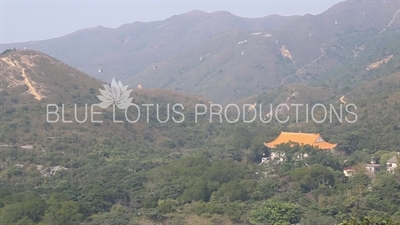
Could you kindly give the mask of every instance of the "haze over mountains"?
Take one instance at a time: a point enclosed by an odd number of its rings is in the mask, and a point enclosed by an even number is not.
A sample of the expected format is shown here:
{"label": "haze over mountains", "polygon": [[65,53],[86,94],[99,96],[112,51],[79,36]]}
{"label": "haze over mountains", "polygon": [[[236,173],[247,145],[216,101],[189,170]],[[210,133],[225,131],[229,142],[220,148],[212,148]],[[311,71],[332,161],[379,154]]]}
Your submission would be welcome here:
{"label": "haze over mountains", "polygon": [[[163,21],[145,22],[136,22],[123,25],[115,29],[106,28],[101,26],[80,30],[68,35],[58,38],[36,42],[32,42],[6,45],[8,47],[14,46],[19,47],[23,46],[46,53],[66,62],[91,75],[107,78],[114,77],[119,78],[129,76],[158,61],[162,60],[186,51],[204,42],[214,35],[234,29],[248,29],[252,30],[267,29],[273,28],[291,19],[292,17],[271,16],[259,19],[246,19],[238,17],[228,12],[222,12],[207,13],[195,10],[184,14],[173,16]],[[97,68],[100,63],[107,69],[107,73],[101,74],[97,74]]]}
{"label": "haze over mountains", "polygon": [[[165,20],[145,23],[137,22],[126,24],[114,29],[99,27],[84,29],[62,37],[42,41],[2,45],[2,48],[26,48],[41,51],[65,62],[90,75],[108,82],[114,77],[121,80],[126,84],[136,86],[140,84],[145,88],[158,87],[171,89],[204,96],[218,102],[226,103],[285,84],[296,82],[307,83],[333,69],[355,61],[369,50],[366,46],[373,46],[373,37],[380,37],[388,35],[389,39],[396,37],[396,32],[399,27],[399,9],[397,1],[346,1],[337,4],[320,15],[311,15],[287,17],[272,15],[257,19],[240,18],[228,12],[205,13],[200,11],[193,11],[180,15],[173,16]],[[377,56],[369,57],[368,64],[384,59],[392,54]],[[99,67],[103,68],[103,73],[98,72]]]}
{"label": "haze over mountains", "polygon": [[[392,219],[400,222],[400,170],[388,173],[390,159],[400,160],[400,45],[400,12],[398,2],[387,1],[347,1],[338,4],[322,14],[289,17],[273,16],[257,19],[239,18],[227,12],[206,13],[194,11],[162,21],[127,24],[115,29],[98,27],[81,30],[63,37],[42,41],[2,45],[0,62],[0,225],[97,225],[106,223],[124,225],[165,225],[232,224],[243,225],[276,224],[300,224],[304,225],[337,224],[346,219],[367,216]],[[337,144],[333,152],[290,144],[270,149],[263,144],[273,140],[283,131],[317,133],[326,141]],[[113,76],[129,87],[132,102],[140,106],[141,118],[138,122],[127,122],[139,116],[133,106],[127,111],[111,106],[105,109],[96,106],[94,119],[103,123],[93,122],[91,106],[100,103],[107,95],[115,103],[124,88],[105,91]],[[222,112],[223,123],[219,122],[217,114],[210,123],[211,102],[220,103],[253,104],[240,109],[241,118],[232,124],[227,119],[235,120],[234,110]],[[177,124],[170,118],[177,115],[167,105],[183,104],[185,120]],[[200,103],[209,107],[208,113],[195,121],[194,106]],[[376,160],[381,172],[371,174],[365,167]],[[277,150],[285,155],[285,160],[265,158]],[[58,109],[58,121],[52,113],[48,119],[49,105]],[[321,104],[327,107],[329,111],[310,109]],[[243,122],[243,116],[251,120],[255,111],[257,119],[252,122]],[[345,168],[354,170],[354,176],[346,177]],[[283,103],[292,108],[278,110],[277,105]],[[147,110],[143,103],[161,105]],[[302,104],[298,113],[292,104]],[[335,116],[331,110],[331,105],[339,114]]]}

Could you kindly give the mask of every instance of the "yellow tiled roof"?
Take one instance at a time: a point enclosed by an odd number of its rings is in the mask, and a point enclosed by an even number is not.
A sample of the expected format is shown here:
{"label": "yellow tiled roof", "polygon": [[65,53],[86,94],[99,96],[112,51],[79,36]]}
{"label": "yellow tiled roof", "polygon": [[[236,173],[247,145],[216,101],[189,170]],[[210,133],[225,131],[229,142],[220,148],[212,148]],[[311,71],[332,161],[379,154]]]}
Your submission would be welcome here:
{"label": "yellow tiled roof", "polygon": [[307,133],[299,133],[285,132],[281,132],[279,136],[273,141],[268,143],[264,143],[265,146],[269,148],[275,148],[276,146],[277,145],[285,143],[292,142],[297,143],[301,145],[309,145],[322,149],[333,149],[338,144],[333,144],[323,141],[319,134]]}

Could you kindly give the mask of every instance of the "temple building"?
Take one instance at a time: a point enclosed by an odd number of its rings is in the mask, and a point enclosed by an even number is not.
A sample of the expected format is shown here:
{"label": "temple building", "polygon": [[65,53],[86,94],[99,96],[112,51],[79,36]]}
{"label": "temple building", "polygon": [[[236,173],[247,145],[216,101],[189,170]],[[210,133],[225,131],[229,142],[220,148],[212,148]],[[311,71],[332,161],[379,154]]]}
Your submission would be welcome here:
{"label": "temple building", "polygon": [[[320,134],[308,133],[304,133],[284,132],[282,131],[278,137],[273,141],[272,142],[264,143],[264,145],[270,149],[274,149],[277,145],[293,142],[293,143],[297,143],[300,145],[309,145],[318,148],[322,150],[325,150],[333,152],[337,144],[334,144],[324,141]],[[273,159],[278,156],[280,159],[280,161],[284,161],[285,159],[284,153],[279,153],[279,154],[272,151],[269,158],[264,158],[261,160],[266,161],[270,160],[268,159]],[[308,157],[308,155],[304,154],[306,155],[298,156],[299,160],[300,159],[304,157]]]}

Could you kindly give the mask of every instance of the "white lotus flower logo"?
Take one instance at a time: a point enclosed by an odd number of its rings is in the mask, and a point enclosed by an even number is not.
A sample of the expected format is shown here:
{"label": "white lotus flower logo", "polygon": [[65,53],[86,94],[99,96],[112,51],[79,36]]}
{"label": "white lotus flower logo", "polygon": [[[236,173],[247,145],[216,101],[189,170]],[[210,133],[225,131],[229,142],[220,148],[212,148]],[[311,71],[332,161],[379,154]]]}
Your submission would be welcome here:
{"label": "white lotus flower logo", "polygon": [[109,106],[113,104],[117,106],[120,109],[124,109],[128,108],[131,103],[133,99],[133,97],[129,98],[130,94],[132,90],[127,90],[128,86],[129,85],[123,86],[123,85],[120,80],[118,84],[113,77],[113,79],[111,83],[111,88],[109,85],[105,84],[103,85],[105,89],[106,90],[99,89],[102,95],[97,95],[98,99],[103,102],[98,104],[101,108],[105,109],[109,107]]}

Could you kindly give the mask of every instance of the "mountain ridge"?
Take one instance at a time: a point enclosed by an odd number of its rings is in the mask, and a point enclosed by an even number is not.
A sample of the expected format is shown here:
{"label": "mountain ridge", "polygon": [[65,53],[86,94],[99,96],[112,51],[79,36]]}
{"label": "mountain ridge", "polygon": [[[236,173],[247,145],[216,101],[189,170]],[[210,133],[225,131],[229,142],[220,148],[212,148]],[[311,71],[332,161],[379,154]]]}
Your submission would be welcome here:
{"label": "mountain ridge", "polygon": [[[221,12],[203,13],[195,17],[189,13],[173,16],[163,20],[147,22],[140,22],[128,23],[115,28],[110,28],[96,27],[87,29],[83,29],[61,37],[40,41],[1,45],[2,49],[12,48],[16,47],[21,48],[25,47],[34,50],[38,50],[68,63],[88,74],[109,80],[112,77],[122,78],[131,74],[127,71],[137,72],[144,67],[140,64],[151,65],[156,61],[167,58],[180,52],[187,50],[220,32],[226,31],[235,28],[244,28],[250,26],[252,30],[264,29],[275,26],[291,18],[281,17],[279,18],[273,17],[271,22],[261,22],[269,18],[251,19],[241,18],[229,13]],[[109,74],[105,75],[96,73],[99,64],[107,68]],[[112,62],[107,62],[110,56],[114,58]],[[109,43],[105,47],[103,43]],[[90,56],[86,55],[90,51]],[[126,69],[128,64],[130,68]]]}
{"label": "mountain ridge", "polygon": [[[147,88],[165,88],[205,96],[215,101],[227,103],[265,90],[296,82],[307,83],[325,79],[331,73],[339,68],[357,61],[357,56],[364,54],[366,45],[374,47],[373,42],[390,35],[394,32],[398,32],[400,25],[396,19],[399,15],[399,7],[395,1],[354,1],[350,0],[338,3],[320,14],[288,17],[271,15],[261,18],[242,18],[225,11],[209,13],[194,10],[183,14],[172,16],[165,20],[124,24],[117,28],[96,27],[91,29],[84,29],[56,39],[32,43],[26,47],[39,50],[55,57],[98,79],[108,81],[115,77],[132,86],[142,85]],[[22,49],[27,43],[20,43],[17,47]],[[203,81],[205,77],[210,77],[207,82]],[[252,53],[259,56],[253,58]],[[394,58],[399,53],[394,52]],[[301,39],[302,45],[297,44]]]}

